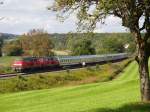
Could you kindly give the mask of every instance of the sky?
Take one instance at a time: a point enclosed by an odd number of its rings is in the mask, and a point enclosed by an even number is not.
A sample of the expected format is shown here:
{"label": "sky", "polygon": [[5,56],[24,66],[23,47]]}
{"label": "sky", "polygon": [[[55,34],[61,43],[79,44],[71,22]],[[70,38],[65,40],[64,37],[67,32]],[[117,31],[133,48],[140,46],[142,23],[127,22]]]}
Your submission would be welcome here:
{"label": "sky", "polygon": [[[27,32],[32,29],[43,29],[48,32],[51,33],[61,33],[76,32],[76,24],[77,20],[75,15],[72,15],[66,20],[63,23],[58,20],[55,13],[47,10],[47,7],[52,5],[53,1],[54,0],[0,0],[0,4],[2,2],[4,2],[4,4],[1,4],[0,7],[0,31],[1,33],[5,33],[22,34]],[[95,32],[99,33],[125,32],[127,31],[127,29],[121,26],[121,20],[118,18],[111,16],[106,19],[105,25],[99,24],[98,24],[96,30],[95,28]]]}

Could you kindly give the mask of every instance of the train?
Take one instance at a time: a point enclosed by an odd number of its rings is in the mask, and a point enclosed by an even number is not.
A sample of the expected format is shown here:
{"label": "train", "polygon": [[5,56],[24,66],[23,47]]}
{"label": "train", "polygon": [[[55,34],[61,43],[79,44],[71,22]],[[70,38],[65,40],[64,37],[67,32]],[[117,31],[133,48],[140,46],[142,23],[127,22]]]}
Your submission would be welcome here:
{"label": "train", "polygon": [[58,56],[42,57],[23,57],[18,59],[14,61],[12,65],[12,69],[17,72],[20,72],[29,70],[37,68],[40,69],[40,68],[53,67],[62,67],[67,66],[80,65],[85,66],[92,63],[96,63],[110,61],[120,60],[123,59],[128,58],[128,54],[126,53],[119,53],[117,54],[112,54],[96,55],[90,55],[74,56]]}

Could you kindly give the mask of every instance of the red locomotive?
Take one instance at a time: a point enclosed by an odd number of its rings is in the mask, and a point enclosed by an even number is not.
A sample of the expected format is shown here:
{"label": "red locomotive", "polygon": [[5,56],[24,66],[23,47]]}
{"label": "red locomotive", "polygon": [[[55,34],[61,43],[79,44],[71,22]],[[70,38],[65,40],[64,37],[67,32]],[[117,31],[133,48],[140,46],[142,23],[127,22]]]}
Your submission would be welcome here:
{"label": "red locomotive", "polygon": [[15,71],[19,72],[30,69],[39,68],[43,68],[53,66],[58,66],[59,64],[59,62],[57,58],[55,57],[24,57],[22,58],[21,58],[15,61],[14,62],[12,66],[12,67]]}

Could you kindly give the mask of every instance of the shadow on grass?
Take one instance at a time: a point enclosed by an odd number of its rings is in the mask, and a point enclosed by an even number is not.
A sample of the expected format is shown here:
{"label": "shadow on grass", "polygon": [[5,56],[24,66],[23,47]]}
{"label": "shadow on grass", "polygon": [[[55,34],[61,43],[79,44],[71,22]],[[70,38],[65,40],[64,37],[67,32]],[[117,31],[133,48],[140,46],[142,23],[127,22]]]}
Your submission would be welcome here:
{"label": "shadow on grass", "polygon": [[136,104],[131,104],[125,105],[121,107],[116,109],[102,108],[93,109],[85,111],[81,111],[84,112],[150,112],[150,103],[145,103],[147,104],[142,103],[138,103]]}

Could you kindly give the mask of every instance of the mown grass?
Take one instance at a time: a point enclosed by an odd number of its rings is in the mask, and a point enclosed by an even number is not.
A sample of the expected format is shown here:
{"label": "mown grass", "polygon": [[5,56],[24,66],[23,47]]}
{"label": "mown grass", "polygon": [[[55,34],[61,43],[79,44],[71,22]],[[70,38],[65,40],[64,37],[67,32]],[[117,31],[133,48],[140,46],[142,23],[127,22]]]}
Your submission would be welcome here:
{"label": "mown grass", "polygon": [[134,61],[121,73],[120,73],[119,77],[111,81],[105,82],[96,83],[83,85],[70,87],[65,87],[49,89],[32,91],[15,93],[3,94],[0,95],[0,108],[1,112],[149,112],[150,110],[150,104],[146,104],[138,103],[135,102],[140,102],[140,93],[138,76],[137,65]]}

